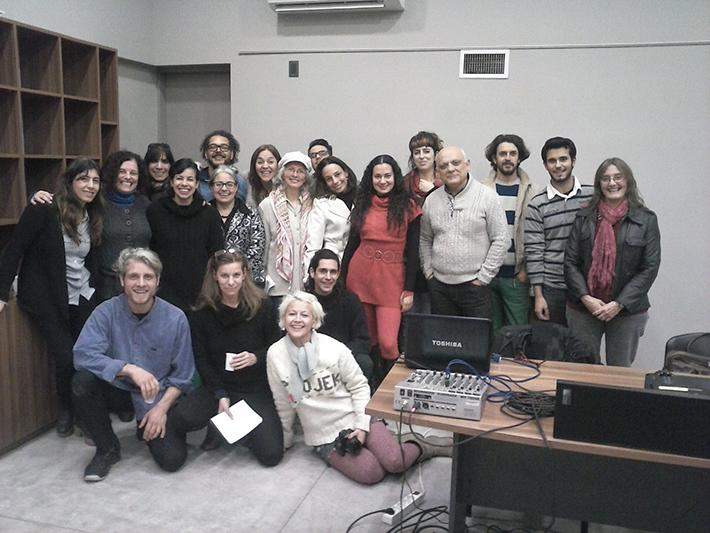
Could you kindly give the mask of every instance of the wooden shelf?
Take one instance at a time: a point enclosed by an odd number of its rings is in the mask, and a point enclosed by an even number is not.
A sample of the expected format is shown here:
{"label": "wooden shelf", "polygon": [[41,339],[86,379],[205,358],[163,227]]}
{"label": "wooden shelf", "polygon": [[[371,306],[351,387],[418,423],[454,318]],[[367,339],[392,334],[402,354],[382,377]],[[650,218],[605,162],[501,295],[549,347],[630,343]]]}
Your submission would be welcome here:
{"label": "wooden shelf", "polygon": [[54,192],[59,178],[62,174],[65,168],[63,158],[51,159],[47,158],[41,159],[30,159],[26,158],[24,162],[24,167],[26,194],[28,196],[41,189],[47,191]]}
{"label": "wooden shelf", "polygon": [[88,98],[98,101],[99,95],[98,86],[97,47],[62,38],[62,55],[63,89],[65,95]]}
{"label": "wooden shelf", "polygon": [[118,122],[118,94],[116,90],[118,76],[117,71],[117,55],[115,50],[101,48],[99,51],[100,77],[101,120],[104,121]]}
{"label": "wooden shelf", "polygon": [[18,92],[2,89],[0,89],[0,117],[4,117],[6,122],[0,130],[0,153],[13,154],[19,155],[21,151],[20,142],[20,120],[18,96]]}
{"label": "wooden shelf", "polygon": [[3,218],[15,219],[19,217],[24,206],[24,201],[25,195],[22,163],[19,157],[8,158],[3,156],[0,160],[0,188],[3,192],[0,195],[0,212]]}
{"label": "wooden shelf", "polygon": [[0,21],[0,86],[18,87],[17,54],[15,32],[14,27],[8,23]]}
{"label": "wooden shelf", "polygon": [[21,98],[24,141],[25,152],[32,154],[60,154],[64,152],[63,139],[63,118],[61,98],[23,93]]}
{"label": "wooden shelf", "polygon": [[21,87],[56,93],[62,93],[62,84],[59,39],[56,35],[37,31],[17,25],[17,32],[21,83]]}
{"label": "wooden shelf", "polygon": [[[98,161],[119,148],[117,51],[6,19],[0,20],[0,251],[7,245],[26,205],[29,194],[39,189],[55,191],[58,179],[75,158],[88,157]],[[18,309],[14,301],[0,316],[0,453],[16,446],[53,422],[56,410],[51,367],[43,342],[25,315]]]}
{"label": "wooden shelf", "polygon": [[98,109],[98,103],[80,101],[64,99],[65,153],[72,156],[82,156],[80,155],[92,156],[100,153],[100,137]]}
{"label": "wooden shelf", "polygon": [[102,159],[104,159],[111,153],[119,150],[118,124],[101,123],[101,140],[102,138],[101,155]]}

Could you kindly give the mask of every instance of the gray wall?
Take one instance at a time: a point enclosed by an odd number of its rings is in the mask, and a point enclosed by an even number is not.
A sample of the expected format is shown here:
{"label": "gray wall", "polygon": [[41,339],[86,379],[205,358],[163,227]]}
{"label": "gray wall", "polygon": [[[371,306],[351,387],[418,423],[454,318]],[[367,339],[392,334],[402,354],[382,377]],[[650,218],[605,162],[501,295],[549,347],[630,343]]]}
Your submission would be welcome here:
{"label": "gray wall", "polygon": [[[662,231],[663,259],[660,275],[652,290],[651,320],[639,351],[638,367],[658,368],[666,338],[681,331],[709,330],[710,285],[706,280],[710,258],[709,215],[706,206],[710,185],[710,3],[705,0],[598,0],[549,0],[500,2],[496,0],[408,0],[405,13],[380,16],[345,16],[277,17],[262,0],[156,0],[144,3],[77,0],[51,3],[28,1],[7,2],[23,15],[17,18],[7,6],[9,17],[118,47],[120,55],[155,65],[231,64],[232,129],[243,144],[242,167],[256,145],[271,141],[283,150],[304,149],[309,139],[325,135],[358,172],[374,154],[389,151],[405,164],[407,139],[419,129],[434,129],[449,143],[462,144],[472,159],[474,175],[479,178],[489,169],[482,155],[484,146],[500,131],[520,133],[534,154],[523,166],[540,185],[548,180],[538,154],[544,139],[557,134],[574,138],[579,149],[576,175],[589,183],[599,162],[610,155],[622,156],[632,165],[649,206],[658,213]],[[458,80],[458,48],[511,47],[511,74],[509,80]],[[133,118],[150,132],[160,115],[148,113]],[[136,29],[129,35],[114,26],[118,11]],[[287,78],[287,61],[301,60],[301,78]],[[65,15],[87,9],[92,28],[87,30],[85,20]],[[126,133],[125,112],[122,106],[122,133]],[[120,76],[120,91],[128,82],[126,76]]]}
{"label": "gray wall", "polygon": [[119,120],[121,147],[135,152],[143,156],[148,143],[161,141],[165,138],[164,131],[164,109],[165,105],[161,80],[156,67],[124,59],[119,59],[118,75],[119,79]]}

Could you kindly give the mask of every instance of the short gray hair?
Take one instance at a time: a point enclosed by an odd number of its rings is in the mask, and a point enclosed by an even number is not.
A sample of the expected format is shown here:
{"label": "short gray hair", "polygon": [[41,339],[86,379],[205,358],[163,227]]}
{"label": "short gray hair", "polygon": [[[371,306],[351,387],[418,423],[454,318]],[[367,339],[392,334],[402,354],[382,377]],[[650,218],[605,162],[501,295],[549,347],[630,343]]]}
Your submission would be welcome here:
{"label": "short gray hair", "polygon": [[154,271],[155,275],[159,277],[162,272],[163,266],[159,257],[154,251],[144,248],[125,248],[120,253],[114,268],[122,279],[125,275],[130,262],[139,262],[145,264]]}
{"label": "short gray hair", "polygon": [[310,304],[314,322],[313,329],[318,329],[322,324],[325,314],[322,306],[315,295],[302,291],[297,291],[292,294],[286,295],[279,306],[279,327],[285,330],[284,319],[289,307],[293,302],[298,301]]}
{"label": "short gray hair", "polygon": [[234,179],[235,183],[238,181],[237,176],[237,172],[235,168],[230,165],[225,165],[223,164],[216,167],[209,182],[210,186],[212,186],[217,175],[222,174],[226,174]]}

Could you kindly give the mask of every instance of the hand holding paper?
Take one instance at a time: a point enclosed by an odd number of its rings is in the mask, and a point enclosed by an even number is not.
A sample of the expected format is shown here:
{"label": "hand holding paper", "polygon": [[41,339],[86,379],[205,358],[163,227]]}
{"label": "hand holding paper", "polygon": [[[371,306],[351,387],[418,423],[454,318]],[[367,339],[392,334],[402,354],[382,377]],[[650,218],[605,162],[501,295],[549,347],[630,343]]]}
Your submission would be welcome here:
{"label": "hand holding paper", "polygon": [[218,429],[228,443],[232,444],[245,436],[264,421],[243,399],[230,407],[229,411],[233,417],[231,419],[226,412],[222,412],[216,415],[211,419],[216,428]]}

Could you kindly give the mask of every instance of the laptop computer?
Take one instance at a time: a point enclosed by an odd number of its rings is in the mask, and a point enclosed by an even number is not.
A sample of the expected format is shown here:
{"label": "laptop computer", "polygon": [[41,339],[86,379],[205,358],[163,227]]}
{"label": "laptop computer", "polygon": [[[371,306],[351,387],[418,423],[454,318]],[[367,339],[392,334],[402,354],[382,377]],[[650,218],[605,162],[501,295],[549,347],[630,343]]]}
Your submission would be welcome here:
{"label": "laptop computer", "polygon": [[[409,313],[405,317],[405,364],[410,368],[422,368],[436,370],[444,370],[452,359],[463,359],[480,374],[488,374],[490,367],[490,346],[491,320],[482,318]],[[453,372],[473,374],[472,370],[462,365],[456,365],[451,369]]]}

